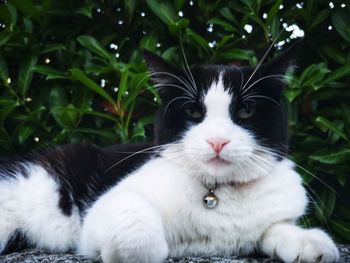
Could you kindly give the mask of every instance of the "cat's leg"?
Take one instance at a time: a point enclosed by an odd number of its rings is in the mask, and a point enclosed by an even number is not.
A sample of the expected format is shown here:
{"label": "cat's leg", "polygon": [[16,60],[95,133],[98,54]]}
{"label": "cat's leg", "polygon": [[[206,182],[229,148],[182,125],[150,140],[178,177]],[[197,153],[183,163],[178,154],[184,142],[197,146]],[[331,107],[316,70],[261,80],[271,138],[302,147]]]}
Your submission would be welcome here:
{"label": "cat's leg", "polygon": [[137,194],[126,192],[113,191],[108,193],[102,197],[95,204],[88,212],[84,220],[81,239],[78,250],[79,253],[88,257],[101,259],[106,263],[114,262],[127,263],[159,263],[164,261],[168,255],[168,247],[165,240],[163,223],[160,215],[154,207]]}
{"label": "cat's leg", "polygon": [[267,230],[262,238],[261,245],[261,250],[266,254],[273,257],[277,257],[285,262],[299,262],[316,263],[336,262],[339,258],[339,253],[337,248],[331,238],[326,233],[319,229],[303,229],[290,223],[284,222],[286,223],[278,223],[273,225]]}

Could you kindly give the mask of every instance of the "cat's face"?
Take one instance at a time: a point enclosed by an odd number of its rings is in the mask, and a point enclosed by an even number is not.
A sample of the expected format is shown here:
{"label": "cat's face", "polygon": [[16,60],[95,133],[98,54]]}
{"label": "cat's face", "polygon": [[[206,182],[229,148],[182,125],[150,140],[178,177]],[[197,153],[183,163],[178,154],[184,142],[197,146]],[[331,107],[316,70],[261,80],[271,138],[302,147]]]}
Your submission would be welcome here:
{"label": "cat's face", "polygon": [[182,70],[173,68],[157,56],[147,53],[146,57],[152,73],[155,84],[159,87],[162,100],[162,105],[158,112],[155,124],[156,144],[173,144],[166,147],[163,156],[185,168],[191,169],[193,173],[209,183],[214,182],[247,182],[266,175],[279,158],[278,155],[286,153],[287,135],[287,120],[285,112],[280,104],[280,100],[283,84],[280,77],[270,76],[283,74],[285,68],[277,62],[263,67],[247,82],[254,69],[246,67],[240,68],[229,66],[195,66],[190,69],[186,67]]}

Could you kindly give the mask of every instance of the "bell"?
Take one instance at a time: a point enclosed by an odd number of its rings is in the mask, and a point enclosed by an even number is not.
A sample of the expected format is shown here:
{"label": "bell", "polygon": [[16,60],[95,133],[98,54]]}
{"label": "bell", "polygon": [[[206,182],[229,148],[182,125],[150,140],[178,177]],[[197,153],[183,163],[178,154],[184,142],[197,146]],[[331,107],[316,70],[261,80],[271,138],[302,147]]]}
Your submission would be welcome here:
{"label": "bell", "polygon": [[205,207],[209,209],[212,209],[216,207],[218,203],[218,199],[216,195],[215,194],[213,189],[210,189],[208,193],[203,197],[203,202]]}

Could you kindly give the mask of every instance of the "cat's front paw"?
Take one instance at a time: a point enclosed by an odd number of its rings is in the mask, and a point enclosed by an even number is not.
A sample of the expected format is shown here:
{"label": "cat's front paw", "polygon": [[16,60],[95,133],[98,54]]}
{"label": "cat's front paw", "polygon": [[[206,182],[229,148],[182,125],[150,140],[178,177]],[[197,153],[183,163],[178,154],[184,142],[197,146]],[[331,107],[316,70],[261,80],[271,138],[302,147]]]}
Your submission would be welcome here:
{"label": "cat's front paw", "polygon": [[339,253],[337,248],[331,238],[324,232],[318,229],[302,229],[296,226],[291,226],[282,225],[273,227],[264,238],[262,245],[263,251],[271,256],[278,258],[288,263],[290,262],[315,263],[324,263],[337,262],[339,259]]}

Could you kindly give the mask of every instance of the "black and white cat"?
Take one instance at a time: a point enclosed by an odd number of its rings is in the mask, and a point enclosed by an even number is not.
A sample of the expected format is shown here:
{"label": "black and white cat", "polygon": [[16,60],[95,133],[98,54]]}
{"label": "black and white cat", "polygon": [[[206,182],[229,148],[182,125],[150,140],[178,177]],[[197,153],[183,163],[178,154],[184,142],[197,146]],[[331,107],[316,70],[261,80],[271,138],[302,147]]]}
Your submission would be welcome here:
{"label": "black and white cat", "polygon": [[32,246],[58,252],[73,250],[82,255],[107,262],[139,262],[160,263],[170,256],[202,255],[200,256],[243,254],[259,251],[271,257],[277,257],[286,262],[337,262],[339,255],[336,246],[326,233],[318,229],[303,229],[295,225],[296,220],[305,213],[307,205],[307,196],[300,177],[294,170],[293,163],[286,158],[287,146],[287,116],[280,103],[283,86],[281,79],[290,61],[288,53],[262,66],[253,75],[254,69],[246,67],[222,66],[195,66],[181,70],[173,67],[156,55],[146,52],[145,56],[155,83],[159,88],[163,103],[155,117],[155,144],[119,145],[103,149],[88,145],[69,145],[53,149],[38,156],[2,161],[0,173],[0,252],[6,253],[19,246],[18,240]]}

